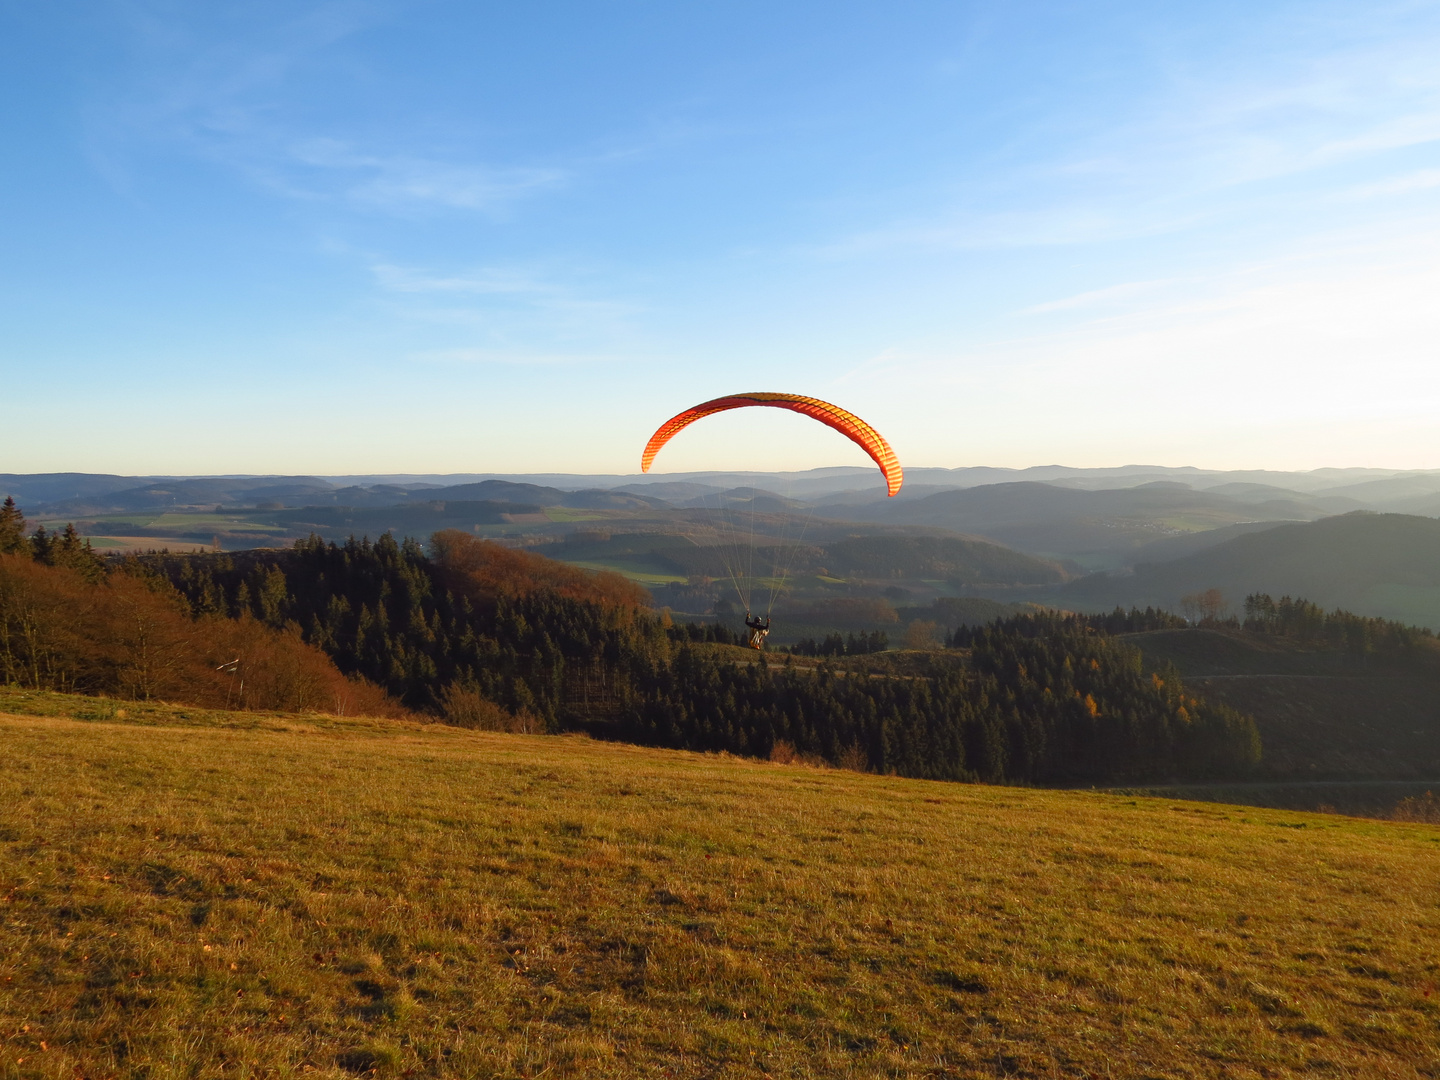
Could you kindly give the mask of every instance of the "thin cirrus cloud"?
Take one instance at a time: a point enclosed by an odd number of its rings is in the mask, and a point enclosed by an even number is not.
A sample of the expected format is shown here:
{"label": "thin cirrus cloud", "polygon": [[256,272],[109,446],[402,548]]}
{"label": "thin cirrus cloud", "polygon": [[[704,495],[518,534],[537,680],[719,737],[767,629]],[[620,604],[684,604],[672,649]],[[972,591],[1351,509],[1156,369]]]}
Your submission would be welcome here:
{"label": "thin cirrus cloud", "polygon": [[987,399],[1020,408],[1038,385],[1048,387],[1094,423],[1135,424],[1140,417],[1165,417],[1174,409],[1234,405],[1271,410],[1276,422],[1303,416],[1338,416],[1390,407],[1403,396],[1411,406],[1440,404],[1440,371],[1433,363],[1433,342],[1440,333],[1440,309],[1427,301],[1440,290],[1440,273],[1431,254],[1440,242],[1440,219],[1401,223],[1386,237],[1347,235],[1270,262],[1240,266],[1212,276],[1124,285],[1036,305],[1037,312],[1070,312],[1076,319],[1068,325],[1027,332],[939,355],[893,350],[851,372],[851,380],[984,387]]}
{"label": "thin cirrus cloud", "polygon": [[295,90],[291,84],[349,39],[391,16],[375,4],[330,3],[266,27],[256,40],[202,44],[181,29],[131,11],[128,27],[135,52],[134,69],[122,92],[95,94],[85,108],[89,157],[118,186],[129,187],[133,159],[140,151],[164,146],[218,165],[270,194],[302,201],[342,201],[355,209],[409,214],[426,208],[497,215],[520,199],[565,185],[570,171],[551,165],[501,162],[441,147],[466,137],[443,131],[428,141],[400,131],[336,134],[336,121],[286,121]]}
{"label": "thin cirrus cloud", "polygon": [[945,212],[929,219],[901,220],[882,227],[861,231],[812,248],[810,254],[825,260],[859,259],[898,249],[927,249],[939,251],[975,251],[1062,246],[1137,238],[1176,227],[1173,217],[1162,221],[1149,220],[1141,213],[1122,214],[1105,207],[1081,205],[1008,209],[968,209]]}
{"label": "thin cirrus cloud", "polygon": [[380,294],[393,297],[406,322],[452,328],[461,338],[450,345],[411,352],[408,359],[418,362],[455,365],[495,364],[537,366],[584,363],[619,363],[618,356],[647,351],[644,332],[637,327],[638,306],[622,299],[591,295],[584,286],[550,278],[529,267],[481,267],[446,274],[388,263],[373,263],[370,268]]}
{"label": "thin cirrus cloud", "polygon": [[116,39],[110,53],[114,61],[90,88],[81,108],[90,158],[109,172],[123,172],[124,159],[143,146],[172,145],[212,160],[229,161],[250,171],[266,159],[283,158],[281,133],[273,121],[287,81],[314,58],[374,24],[381,15],[375,4],[327,3],[272,22],[252,20],[238,38],[211,36],[198,12],[192,20],[175,13],[162,14],[138,3],[111,6]]}
{"label": "thin cirrus cloud", "polygon": [[1361,201],[1405,195],[1429,190],[1440,186],[1440,169],[1422,169],[1378,182],[1360,185],[1342,192],[1336,196],[1338,200],[1349,201]]}
{"label": "thin cirrus cloud", "polygon": [[[950,188],[930,198],[930,209],[853,229],[811,249],[821,259],[862,259],[891,249],[973,251],[1131,241],[1182,232],[1240,215],[1326,202],[1340,192],[1390,194],[1429,187],[1429,172],[1390,176],[1402,167],[1394,155],[1440,143],[1440,35],[1424,27],[1413,36],[1339,46],[1318,54],[1280,48],[1263,53],[1263,64],[1224,59],[1236,68],[1216,71],[1177,63],[1159,68],[1148,91],[1096,123],[1079,116],[1067,124],[1020,125],[1002,154],[981,171],[963,173]],[[1371,185],[1354,188],[1355,172],[1370,173]]]}
{"label": "thin cirrus cloud", "polygon": [[379,154],[362,151],[336,139],[318,138],[292,143],[289,149],[289,162],[304,168],[310,178],[336,178],[327,187],[337,188],[342,195],[355,203],[378,208],[403,210],[426,206],[494,212],[526,196],[561,186],[567,178],[567,171],[556,168],[504,166],[454,162],[404,154]]}
{"label": "thin cirrus cloud", "polygon": [[554,284],[540,280],[528,272],[506,268],[481,268],[460,274],[438,275],[431,272],[385,263],[377,263],[370,267],[377,283],[384,290],[401,293],[424,294],[428,293],[453,294],[557,296],[562,290]]}
{"label": "thin cirrus cloud", "polygon": [[575,352],[545,352],[496,348],[448,348],[412,352],[405,357],[411,364],[458,368],[494,366],[555,368],[603,364],[615,361],[613,355]]}
{"label": "thin cirrus cloud", "polygon": [[1173,65],[1153,105],[1113,132],[1128,149],[1122,160],[1143,179],[1150,171],[1169,180],[1190,175],[1189,187],[1200,190],[1279,178],[1391,150],[1434,141],[1440,134],[1440,71],[1434,62],[1440,35],[1427,25],[1410,34],[1390,34],[1382,40],[1368,41],[1358,32],[1355,41],[1313,52],[1276,40],[1236,69]]}
{"label": "thin cirrus cloud", "polygon": [[1155,280],[1125,283],[1096,290],[1092,290],[1024,308],[1018,314],[1025,315],[1099,308],[1122,305],[1172,284],[1174,279]]}

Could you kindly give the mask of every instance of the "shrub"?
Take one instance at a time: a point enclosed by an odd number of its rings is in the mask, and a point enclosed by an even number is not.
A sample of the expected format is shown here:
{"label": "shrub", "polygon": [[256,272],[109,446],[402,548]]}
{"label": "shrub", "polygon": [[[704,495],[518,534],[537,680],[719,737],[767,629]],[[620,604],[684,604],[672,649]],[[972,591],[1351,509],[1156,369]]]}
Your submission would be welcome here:
{"label": "shrub", "polygon": [[527,712],[513,713],[483,695],[473,683],[457,682],[447,687],[442,697],[443,721],[448,725],[476,730],[532,733],[544,730],[543,723]]}
{"label": "shrub", "polygon": [[1426,791],[1423,795],[1406,797],[1400,801],[1392,812],[1391,817],[1395,821],[1440,824],[1440,800],[1433,791]]}
{"label": "shrub", "polygon": [[404,711],[377,686],[360,679],[346,678],[320,649],[302,641],[298,627],[271,628],[250,617],[189,616],[186,601],[161,579],[121,568],[93,581],[76,568],[49,565],[14,555],[0,555],[0,677],[7,683],[34,688],[89,693],[141,700],[167,700],[211,707],[297,711],[313,711],[390,716],[404,715]]}

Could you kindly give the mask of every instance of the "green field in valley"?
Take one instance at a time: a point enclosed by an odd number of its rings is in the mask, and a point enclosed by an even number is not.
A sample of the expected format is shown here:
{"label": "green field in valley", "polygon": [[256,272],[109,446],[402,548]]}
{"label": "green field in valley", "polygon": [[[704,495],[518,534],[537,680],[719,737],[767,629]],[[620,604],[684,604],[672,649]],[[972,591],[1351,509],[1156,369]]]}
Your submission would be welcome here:
{"label": "green field in valley", "polygon": [[1440,828],[1118,795],[931,783],[556,737],[514,736],[400,722],[223,712],[12,691],[0,692],[0,900],[0,1076],[933,1076],[1432,1077],[1440,1057]]}
{"label": "green field in valley", "polygon": [[618,573],[647,587],[685,582],[687,578],[655,560],[640,556],[618,556],[607,561],[587,560],[568,560],[568,564],[585,569]]}

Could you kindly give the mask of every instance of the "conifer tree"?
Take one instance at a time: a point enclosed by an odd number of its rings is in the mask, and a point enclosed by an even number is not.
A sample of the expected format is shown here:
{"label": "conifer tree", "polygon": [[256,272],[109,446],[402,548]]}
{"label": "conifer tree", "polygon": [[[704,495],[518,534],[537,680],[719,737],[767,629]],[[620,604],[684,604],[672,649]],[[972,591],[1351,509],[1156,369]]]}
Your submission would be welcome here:
{"label": "conifer tree", "polygon": [[29,549],[25,541],[25,519],[12,496],[7,496],[0,508],[0,554],[29,554]]}
{"label": "conifer tree", "polygon": [[77,571],[88,580],[93,582],[104,576],[105,569],[103,561],[94,552],[89,540],[80,537],[72,522],[67,524],[63,532],[58,538],[52,538],[50,546],[49,560],[52,565],[67,567]]}
{"label": "conifer tree", "polygon": [[51,554],[57,538],[52,537],[42,524],[30,538],[30,553],[35,560],[48,565],[51,561]]}

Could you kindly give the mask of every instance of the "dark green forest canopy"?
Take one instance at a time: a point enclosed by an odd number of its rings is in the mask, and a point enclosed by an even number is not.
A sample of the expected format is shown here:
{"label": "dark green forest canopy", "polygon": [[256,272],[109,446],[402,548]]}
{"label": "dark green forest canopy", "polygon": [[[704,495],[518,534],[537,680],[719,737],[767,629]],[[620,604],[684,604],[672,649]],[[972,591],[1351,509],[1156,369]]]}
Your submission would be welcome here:
{"label": "dark green forest canopy", "polygon": [[580,725],[599,735],[679,748],[768,756],[782,743],[800,754],[911,776],[961,780],[1092,783],[1242,775],[1259,760],[1258,738],[1250,718],[1187,693],[1174,671],[1144,671],[1139,652],[1074,618],[1017,620],[933,658],[922,676],[866,667],[859,656],[817,666],[777,658],[737,660],[723,628],[663,625],[638,592],[613,575],[591,575],[537,556],[453,533],[436,535],[430,554],[414,540],[331,543],[313,537],[286,551],[146,556],[148,570],[171,581],[198,613],[248,614],[277,627],[292,624],[348,673],[366,676],[415,709],[443,716],[456,688],[478,694],[516,715],[532,716],[553,730]]}

